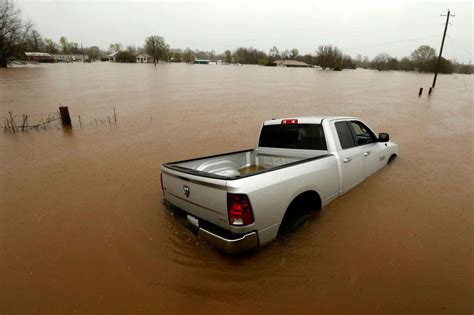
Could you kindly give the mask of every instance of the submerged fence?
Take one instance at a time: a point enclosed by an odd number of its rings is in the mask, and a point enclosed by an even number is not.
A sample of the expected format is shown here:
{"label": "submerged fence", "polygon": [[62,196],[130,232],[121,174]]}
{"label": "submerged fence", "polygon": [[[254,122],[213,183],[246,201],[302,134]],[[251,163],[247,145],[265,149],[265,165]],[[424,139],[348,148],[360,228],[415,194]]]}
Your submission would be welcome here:
{"label": "submerged fence", "polygon": [[[45,130],[49,128],[54,127],[59,128],[58,125],[60,118],[58,113],[31,114],[14,115],[12,111],[8,112],[8,116],[4,116],[4,133],[10,134],[14,134],[20,132],[25,132],[33,129],[36,130]],[[38,116],[42,116],[39,119]]]}
{"label": "submerged fence", "polygon": [[7,116],[2,116],[3,124],[3,130],[5,134],[13,134],[35,130],[42,130],[68,128],[76,127],[81,128],[88,126],[99,126],[109,125],[107,126],[117,125],[117,114],[114,107],[110,116],[106,115],[90,117],[90,115],[83,116],[79,115],[70,115],[68,107],[60,106],[57,112],[44,113],[28,114],[15,115],[12,111],[9,111]]}

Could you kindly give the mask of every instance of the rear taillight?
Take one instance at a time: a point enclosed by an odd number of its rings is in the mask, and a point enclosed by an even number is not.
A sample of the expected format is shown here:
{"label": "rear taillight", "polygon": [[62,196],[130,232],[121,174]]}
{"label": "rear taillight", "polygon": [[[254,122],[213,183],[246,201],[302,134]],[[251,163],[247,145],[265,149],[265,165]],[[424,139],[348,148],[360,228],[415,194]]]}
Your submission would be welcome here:
{"label": "rear taillight", "polygon": [[254,222],[251,205],[248,196],[244,194],[237,194],[227,193],[227,200],[229,220],[230,225],[237,226],[243,226],[248,225]]}
{"label": "rear taillight", "polygon": [[163,178],[163,177],[162,173],[160,173],[160,180],[162,192],[164,194]]}
{"label": "rear taillight", "polygon": [[298,119],[285,119],[281,121],[281,124],[298,124]]}

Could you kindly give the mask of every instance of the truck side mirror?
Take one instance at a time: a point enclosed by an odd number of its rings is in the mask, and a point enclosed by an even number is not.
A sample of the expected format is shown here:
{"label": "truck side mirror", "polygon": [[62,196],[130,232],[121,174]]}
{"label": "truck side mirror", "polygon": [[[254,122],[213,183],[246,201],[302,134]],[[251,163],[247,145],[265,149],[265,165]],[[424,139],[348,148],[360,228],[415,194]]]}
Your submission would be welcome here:
{"label": "truck side mirror", "polygon": [[379,133],[378,140],[378,142],[388,142],[390,138],[389,139],[389,134],[387,133]]}

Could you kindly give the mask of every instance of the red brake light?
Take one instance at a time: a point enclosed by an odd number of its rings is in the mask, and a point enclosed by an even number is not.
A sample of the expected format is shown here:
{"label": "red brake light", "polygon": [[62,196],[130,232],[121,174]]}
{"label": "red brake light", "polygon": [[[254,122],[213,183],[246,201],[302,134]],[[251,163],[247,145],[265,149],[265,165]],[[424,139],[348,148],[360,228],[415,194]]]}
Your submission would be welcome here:
{"label": "red brake light", "polygon": [[239,226],[249,225],[254,222],[251,206],[248,196],[244,194],[237,194],[227,193],[227,200],[229,220],[230,225]]}
{"label": "red brake light", "polygon": [[298,119],[285,119],[283,120],[282,120],[281,124],[298,124]]}

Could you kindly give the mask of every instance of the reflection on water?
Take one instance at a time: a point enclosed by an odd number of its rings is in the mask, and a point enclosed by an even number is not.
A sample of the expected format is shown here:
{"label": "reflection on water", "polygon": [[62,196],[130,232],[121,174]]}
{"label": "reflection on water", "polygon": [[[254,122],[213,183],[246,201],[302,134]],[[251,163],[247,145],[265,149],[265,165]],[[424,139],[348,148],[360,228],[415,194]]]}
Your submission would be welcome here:
{"label": "reflection on water", "polygon": [[62,129],[63,133],[63,135],[67,137],[71,137],[74,136],[74,129],[71,127],[66,127]]}
{"label": "reflection on water", "polygon": [[[472,158],[472,77],[459,75],[439,76],[437,88],[431,96],[416,97],[419,87],[429,87],[432,77],[425,74],[358,70],[334,72],[311,69],[287,69],[250,66],[162,65],[157,66],[99,63],[95,64],[57,64],[19,69],[0,69],[0,115],[11,110],[18,114],[55,112],[60,104],[69,107],[75,129],[36,131],[14,135],[0,135],[1,208],[0,215],[0,313],[50,313],[95,312],[122,313],[155,312],[240,312],[250,309],[267,313],[312,312],[341,313],[394,312],[467,313],[472,311],[472,163],[465,163]],[[274,117],[294,117],[300,115],[354,115],[362,118],[378,132],[387,131],[400,146],[400,158],[328,206],[291,238],[277,241],[255,254],[232,258],[217,253],[176,222],[161,203],[159,175],[162,162],[238,150],[254,146],[261,122]],[[78,115],[85,122],[111,117],[114,106],[117,112],[118,125],[86,123],[79,129]]]}

